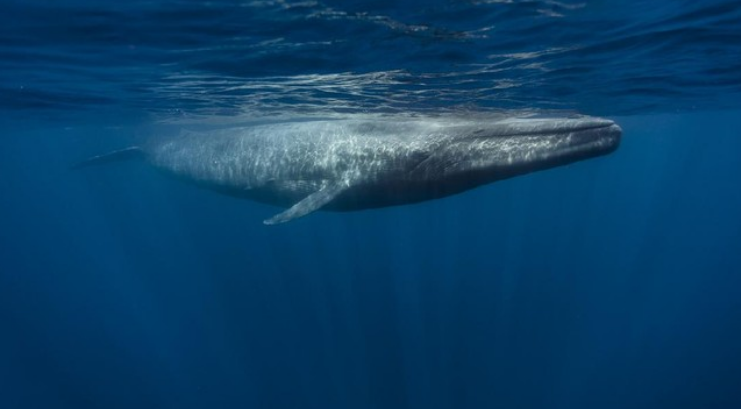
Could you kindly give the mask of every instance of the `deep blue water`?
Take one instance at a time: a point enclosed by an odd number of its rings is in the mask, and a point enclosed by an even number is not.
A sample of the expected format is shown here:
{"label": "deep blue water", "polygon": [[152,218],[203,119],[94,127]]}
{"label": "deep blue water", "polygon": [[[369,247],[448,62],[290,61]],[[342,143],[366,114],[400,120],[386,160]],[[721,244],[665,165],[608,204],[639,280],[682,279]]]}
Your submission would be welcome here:
{"label": "deep blue water", "polygon": [[[0,408],[741,408],[741,3],[734,1],[282,1],[79,1],[1,0],[0,35]],[[471,114],[580,113],[614,118],[625,129],[621,149],[609,156],[501,182],[446,199],[416,205],[352,213],[316,213],[282,226],[261,225],[276,209],[179,184],[136,162],[72,173],[67,167],[76,160],[166,131],[300,117]]]}

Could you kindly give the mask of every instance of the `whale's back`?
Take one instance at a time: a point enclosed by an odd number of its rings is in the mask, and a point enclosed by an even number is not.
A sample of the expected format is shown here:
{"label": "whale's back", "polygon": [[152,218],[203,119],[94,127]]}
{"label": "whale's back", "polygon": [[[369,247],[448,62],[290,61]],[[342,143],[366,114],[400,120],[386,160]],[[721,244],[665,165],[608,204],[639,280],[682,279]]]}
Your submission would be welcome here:
{"label": "whale's back", "polygon": [[365,123],[344,123],[340,121],[317,122],[268,125],[203,133],[193,133],[156,141],[145,149],[152,164],[178,176],[191,179],[196,182],[240,189],[254,189],[279,181],[291,184],[323,183],[336,180],[374,180],[390,174],[407,172],[416,163],[424,159],[428,153],[425,141],[415,141],[406,133]]}

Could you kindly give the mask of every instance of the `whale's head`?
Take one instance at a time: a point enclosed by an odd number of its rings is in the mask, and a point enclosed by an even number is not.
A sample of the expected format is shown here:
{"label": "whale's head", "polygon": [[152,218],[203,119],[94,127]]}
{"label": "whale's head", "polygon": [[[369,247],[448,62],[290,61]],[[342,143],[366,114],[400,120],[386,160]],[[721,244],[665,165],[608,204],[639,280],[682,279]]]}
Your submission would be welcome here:
{"label": "whale's head", "polygon": [[617,149],[622,135],[622,129],[611,120],[591,117],[577,117],[573,118],[513,118],[495,121],[490,123],[476,122],[456,130],[448,145],[435,155],[445,160],[438,162],[438,175],[443,174],[445,178],[462,185],[475,185],[492,182],[540,170],[547,169],[610,153]]}

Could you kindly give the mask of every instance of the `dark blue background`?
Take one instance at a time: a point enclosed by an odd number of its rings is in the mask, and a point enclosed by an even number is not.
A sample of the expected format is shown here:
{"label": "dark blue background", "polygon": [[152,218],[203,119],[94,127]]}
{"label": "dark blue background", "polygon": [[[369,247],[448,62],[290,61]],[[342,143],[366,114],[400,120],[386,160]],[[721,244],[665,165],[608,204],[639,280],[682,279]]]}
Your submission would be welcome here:
{"label": "dark blue background", "polygon": [[0,309],[4,335],[0,339],[3,407],[609,407],[734,407],[741,403],[738,387],[741,376],[740,276],[741,192],[738,188],[738,113],[618,118],[626,133],[622,148],[612,156],[498,183],[460,196],[419,205],[347,214],[318,213],[285,225],[267,227],[259,223],[276,209],[220,196],[171,181],[136,162],[76,173],[66,170],[67,160],[98,136],[91,131],[30,132],[5,139],[0,160],[2,177]]}
{"label": "dark blue background", "polygon": [[[246,2],[132,1],[128,3],[4,1],[0,32],[0,408],[586,408],[741,408],[741,138],[739,8],[734,1],[524,2]],[[343,214],[317,213],[278,227],[260,224],[279,209],[218,195],[173,181],[138,162],[74,172],[67,167],[81,158],[175,129],[295,117],[371,114],[498,113],[500,108],[540,111],[558,109],[612,117],[625,129],[622,147],[610,156],[501,182],[450,198],[411,206]]]}

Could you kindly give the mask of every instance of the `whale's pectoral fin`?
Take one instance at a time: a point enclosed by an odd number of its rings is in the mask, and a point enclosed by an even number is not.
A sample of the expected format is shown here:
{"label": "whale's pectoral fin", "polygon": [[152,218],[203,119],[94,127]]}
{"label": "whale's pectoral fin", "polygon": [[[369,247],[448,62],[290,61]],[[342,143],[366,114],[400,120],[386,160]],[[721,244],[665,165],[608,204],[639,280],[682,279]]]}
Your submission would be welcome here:
{"label": "whale's pectoral fin", "polygon": [[319,209],[331,201],[350,186],[345,180],[328,184],[319,190],[311,194],[297,203],[287,210],[268,219],[264,220],[264,224],[270,225],[282,223],[304,216]]}

